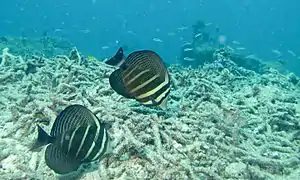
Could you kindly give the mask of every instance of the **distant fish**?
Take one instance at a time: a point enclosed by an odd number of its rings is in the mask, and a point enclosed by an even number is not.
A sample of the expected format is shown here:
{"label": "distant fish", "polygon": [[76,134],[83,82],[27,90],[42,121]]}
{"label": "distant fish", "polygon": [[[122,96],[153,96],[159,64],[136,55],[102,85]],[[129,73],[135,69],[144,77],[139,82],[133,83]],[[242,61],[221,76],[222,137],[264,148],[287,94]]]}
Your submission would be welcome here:
{"label": "distant fish", "polygon": [[206,23],[205,26],[209,26],[213,24],[211,23]]}
{"label": "distant fish", "polygon": [[240,45],[240,42],[234,40],[233,42],[232,40],[232,44]]}
{"label": "distant fish", "polygon": [[101,48],[104,50],[109,48],[109,46],[102,46]]}
{"label": "distant fish", "polygon": [[188,61],[195,61],[195,59],[193,58],[188,57],[184,57],[183,60]]}
{"label": "distant fish", "polygon": [[121,48],[120,47],[116,54],[111,58],[104,62],[110,65],[119,66],[119,69],[116,70],[110,75],[109,80],[111,87],[119,94],[127,98],[135,99],[144,105],[153,106],[160,106],[163,110],[166,106],[167,99],[170,92],[171,85],[170,78],[168,71],[162,60],[158,54],[152,51],[148,50],[144,50],[132,52],[126,59]]}
{"label": "distant fish", "polygon": [[296,58],[300,60],[300,56],[299,56]]}
{"label": "distant fish", "polygon": [[197,38],[203,35],[203,33],[199,33],[195,35],[194,38]]}
{"label": "distant fish", "polygon": [[79,30],[79,32],[86,34],[90,33],[90,30],[88,29],[81,29],[83,30]]}
{"label": "distant fish", "polygon": [[127,33],[132,35],[136,36],[137,34],[130,30],[128,30]]}
{"label": "distant fish", "polygon": [[282,54],[281,52],[276,49],[272,49],[272,52],[279,56],[283,55]]}
{"label": "distant fish", "polygon": [[185,48],[184,50],[185,52],[189,51],[193,51],[193,48]]}
{"label": "distant fish", "polygon": [[170,32],[166,35],[170,36],[174,36],[177,35],[173,32]]}
{"label": "distant fish", "polygon": [[156,42],[158,42],[162,43],[164,41],[158,38],[153,38],[152,40]]}
{"label": "distant fish", "polygon": [[236,50],[242,51],[247,49],[244,47],[237,47]]}
{"label": "distant fish", "polygon": [[251,54],[251,55],[246,56],[245,58],[248,59],[258,59],[258,57],[256,57],[256,56]]}
{"label": "distant fish", "polygon": [[79,105],[71,105],[64,109],[56,118],[49,135],[38,125],[38,138],[31,150],[35,150],[40,147],[48,145],[45,152],[45,161],[48,167],[50,167],[55,173],[62,174],[66,174],[77,170],[82,163],[88,163],[103,158],[109,146],[109,139],[107,131],[104,126],[100,121],[90,110],[83,106]]}
{"label": "distant fish", "polygon": [[54,31],[54,33],[58,32],[62,32],[63,30],[59,28],[55,28]]}
{"label": "distant fish", "polygon": [[183,27],[176,28],[181,31],[186,30],[189,28],[185,26],[181,26]]}
{"label": "distant fish", "polygon": [[187,46],[189,46],[193,44],[189,42],[184,42],[182,46],[182,47]]}
{"label": "distant fish", "polygon": [[292,55],[292,56],[296,57],[296,54],[292,51],[290,50],[286,51]]}

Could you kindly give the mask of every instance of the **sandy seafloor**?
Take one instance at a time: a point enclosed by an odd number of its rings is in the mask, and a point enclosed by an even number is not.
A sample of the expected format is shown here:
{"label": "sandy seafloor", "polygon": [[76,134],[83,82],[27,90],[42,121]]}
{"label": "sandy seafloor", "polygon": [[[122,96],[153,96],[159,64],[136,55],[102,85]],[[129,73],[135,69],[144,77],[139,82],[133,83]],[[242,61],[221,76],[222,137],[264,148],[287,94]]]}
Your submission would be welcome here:
{"label": "sandy seafloor", "polygon": [[[272,68],[265,74],[261,75],[237,66],[222,68],[213,64],[207,64],[198,69],[185,68],[178,65],[173,65],[169,68],[173,84],[168,104],[168,108],[164,111],[142,106],[135,101],[124,98],[114,92],[110,87],[108,81],[109,74],[115,69],[99,61],[89,61],[82,65],[77,59],[69,59],[67,54],[53,58],[27,57],[11,54],[4,49],[0,69],[0,179],[33,179],[50,180],[59,178],[44,163],[44,151],[36,152],[29,151],[30,144],[34,142],[37,136],[36,124],[40,124],[45,130],[49,131],[56,116],[66,106],[77,103],[87,106],[104,122],[110,126],[109,133],[113,141],[111,154],[100,162],[88,165],[85,169],[92,168],[89,172],[85,172],[76,178],[69,176],[64,179],[126,179],[130,180],[139,179],[179,179],[220,180],[225,179],[282,180],[296,180],[300,178],[300,79],[292,74],[282,75]],[[29,61],[35,67],[27,66]]]}

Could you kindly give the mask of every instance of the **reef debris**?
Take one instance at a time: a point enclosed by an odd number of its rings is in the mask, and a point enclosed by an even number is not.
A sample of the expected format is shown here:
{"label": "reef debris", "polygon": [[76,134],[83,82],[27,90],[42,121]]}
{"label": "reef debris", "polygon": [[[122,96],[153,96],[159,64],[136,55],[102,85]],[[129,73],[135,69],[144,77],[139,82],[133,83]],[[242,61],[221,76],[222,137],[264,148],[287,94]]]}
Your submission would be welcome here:
{"label": "reef debris", "polygon": [[[207,63],[202,68],[195,69],[174,65],[169,66],[170,75],[174,84],[171,91],[168,109],[164,111],[140,106],[137,102],[122,97],[114,92],[109,86],[108,77],[114,69],[100,61],[88,61],[83,65],[65,55],[57,56],[53,58],[30,56],[23,57],[24,63],[19,57],[11,54],[9,62],[14,62],[0,67],[0,149],[0,179],[53,179],[57,178],[45,164],[43,157],[43,152],[30,152],[28,147],[36,138],[36,123],[42,126],[48,132],[58,113],[67,106],[73,104],[82,104],[90,109],[110,126],[109,133],[113,140],[112,149],[112,154],[99,163],[94,170],[76,178],[81,179],[217,179],[290,179],[300,176],[300,131],[299,78],[291,75],[286,76],[271,68],[263,74],[259,74],[253,71],[238,66],[229,58],[224,58],[224,54],[215,54],[216,60],[224,61],[227,66],[221,66],[217,63]],[[37,64],[35,73],[26,73],[24,62],[33,62]]]}

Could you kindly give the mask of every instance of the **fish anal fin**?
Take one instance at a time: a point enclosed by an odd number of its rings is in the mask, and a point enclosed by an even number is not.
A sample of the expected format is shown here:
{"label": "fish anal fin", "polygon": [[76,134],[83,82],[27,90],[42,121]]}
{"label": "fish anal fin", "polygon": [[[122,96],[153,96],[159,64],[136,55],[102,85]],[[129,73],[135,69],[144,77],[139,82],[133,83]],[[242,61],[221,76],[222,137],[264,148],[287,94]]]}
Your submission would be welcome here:
{"label": "fish anal fin", "polygon": [[162,100],[161,104],[159,104],[159,106],[162,110],[166,110],[167,108],[167,98],[166,98]]}
{"label": "fish anal fin", "polygon": [[81,163],[77,160],[69,158],[53,144],[48,145],[45,152],[45,160],[48,167],[52,169],[55,173],[60,174],[67,174],[77,170],[80,167]]}

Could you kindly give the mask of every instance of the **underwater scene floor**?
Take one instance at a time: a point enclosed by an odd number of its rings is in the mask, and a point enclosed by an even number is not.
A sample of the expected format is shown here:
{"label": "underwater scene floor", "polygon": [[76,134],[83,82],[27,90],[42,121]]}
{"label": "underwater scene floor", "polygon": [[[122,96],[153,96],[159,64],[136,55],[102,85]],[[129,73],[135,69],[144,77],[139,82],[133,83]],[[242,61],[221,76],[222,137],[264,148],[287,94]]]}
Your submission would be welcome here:
{"label": "underwater scene floor", "polygon": [[[8,48],[3,48],[0,70],[0,180],[31,179],[51,180],[56,179],[128,179],[132,180],[137,179],[161,180],[174,179],[220,180],[224,179],[237,180],[249,179],[258,180],[296,180],[300,178],[300,79],[292,74],[283,75],[276,70],[271,68],[263,74],[258,74],[253,71],[234,65],[222,68],[214,63],[206,64],[200,68],[194,69],[172,64],[169,68],[172,83],[172,87],[166,110],[142,106],[134,100],[127,99],[115,93],[111,88],[108,81],[109,75],[115,68],[96,60],[87,61],[83,63],[80,58],[71,57],[67,54],[58,55],[54,57],[28,56],[10,52]],[[30,146],[37,137],[37,124],[41,125],[48,133],[58,113],[67,106],[73,104],[80,104],[86,106],[102,121],[110,125],[109,134],[112,140],[112,152],[99,162],[84,165],[81,171],[76,174],[64,177],[57,176],[45,163],[43,149],[37,152],[30,151]]]}

